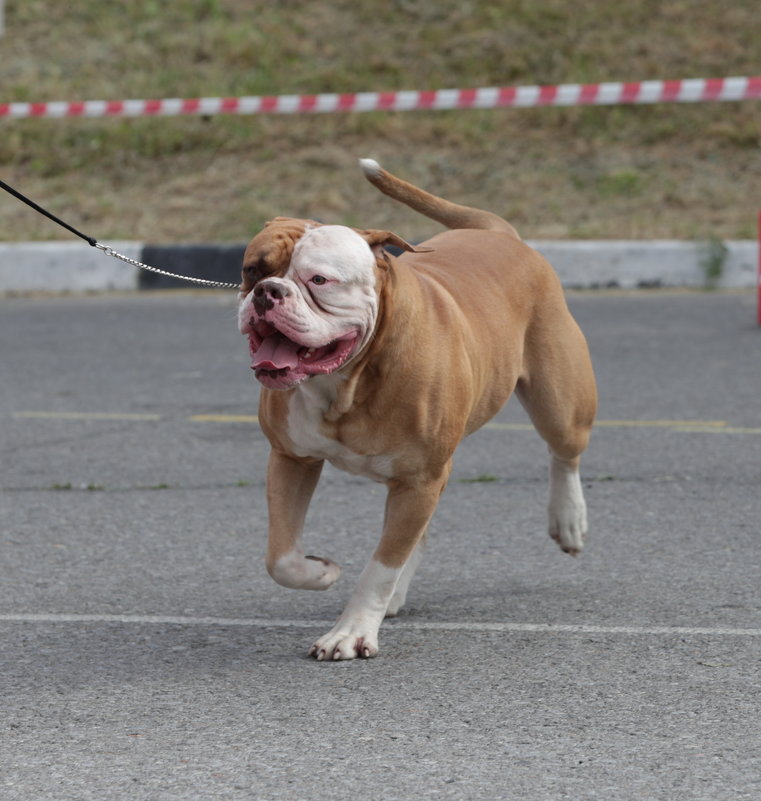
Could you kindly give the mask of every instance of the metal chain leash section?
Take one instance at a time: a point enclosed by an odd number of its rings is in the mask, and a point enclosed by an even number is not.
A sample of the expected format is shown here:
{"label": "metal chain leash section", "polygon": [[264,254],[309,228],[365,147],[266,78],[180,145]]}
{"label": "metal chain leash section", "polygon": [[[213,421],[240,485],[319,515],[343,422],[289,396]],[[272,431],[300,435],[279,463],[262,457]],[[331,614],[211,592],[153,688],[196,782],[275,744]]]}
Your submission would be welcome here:
{"label": "metal chain leash section", "polygon": [[234,283],[216,281],[194,277],[175,274],[143,263],[119,253],[109,246],[96,242],[94,246],[106,254],[138,268],[154,273],[204,286],[229,289],[239,289],[239,285]]}

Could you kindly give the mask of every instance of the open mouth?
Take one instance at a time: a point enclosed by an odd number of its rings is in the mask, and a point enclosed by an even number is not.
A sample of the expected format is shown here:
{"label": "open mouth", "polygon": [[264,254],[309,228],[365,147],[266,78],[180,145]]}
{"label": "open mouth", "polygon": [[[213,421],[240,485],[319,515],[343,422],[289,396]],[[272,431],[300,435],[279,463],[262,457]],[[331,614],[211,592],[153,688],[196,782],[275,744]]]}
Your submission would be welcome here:
{"label": "open mouth", "polygon": [[249,330],[249,347],[252,361],[251,365],[257,379],[266,387],[272,389],[287,389],[314,375],[329,374],[340,368],[354,351],[359,335],[358,331],[354,331],[325,345],[316,347],[305,346],[290,339],[268,323],[261,321]]}

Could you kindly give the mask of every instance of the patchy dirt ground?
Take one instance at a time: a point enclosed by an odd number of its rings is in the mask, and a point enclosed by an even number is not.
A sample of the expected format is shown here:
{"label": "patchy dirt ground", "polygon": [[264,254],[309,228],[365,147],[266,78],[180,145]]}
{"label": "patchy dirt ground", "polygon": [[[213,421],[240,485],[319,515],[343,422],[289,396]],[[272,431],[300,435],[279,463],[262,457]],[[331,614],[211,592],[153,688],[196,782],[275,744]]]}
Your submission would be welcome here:
{"label": "patchy dirt ground", "polygon": [[[720,239],[754,238],[761,199],[761,102],[630,107],[348,114],[289,117],[233,117],[112,120],[0,120],[0,176],[99,239],[134,239],[153,242],[243,241],[270,216],[287,214],[358,225],[384,225],[414,239],[439,228],[380,196],[362,179],[355,160],[366,155],[431,191],[505,215],[530,238],[649,238]],[[761,24],[755,0],[616,3],[581,0],[572,11],[556,0],[438,3],[399,0],[380,7],[368,0],[327,4],[290,0],[279,4],[247,3],[242,0],[182,0],[169,6],[147,2],[106,5],[85,0],[73,10],[47,0],[31,0],[6,8],[6,36],[0,40],[0,100],[68,100],[347,91],[753,75],[761,62]],[[59,239],[67,234],[7,196],[0,197],[0,240]]]}

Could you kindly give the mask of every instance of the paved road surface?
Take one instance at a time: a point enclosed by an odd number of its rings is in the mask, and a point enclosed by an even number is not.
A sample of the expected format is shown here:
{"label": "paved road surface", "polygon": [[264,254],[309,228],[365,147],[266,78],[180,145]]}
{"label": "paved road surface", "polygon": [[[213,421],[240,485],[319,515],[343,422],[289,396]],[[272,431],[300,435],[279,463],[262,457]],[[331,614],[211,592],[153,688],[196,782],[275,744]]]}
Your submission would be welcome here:
{"label": "paved road surface", "polygon": [[751,294],[581,294],[569,300],[591,343],[601,391],[600,423],[583,466],[591,526],[587,551],[576,561],[562,554],[545,534],[546,466],[544,449],[516,402],[461,446],[448,490],[434,519],[429,553],[411,589],[408,612],[382,628],[381,655],[375,660],[321,665],[305,657],[310,642],[333,622],[377,537],[384,503],[381,487],[328,469],[309,518],[310,549],[341,561],[346,574],[335,590],[322,594],[297,593],[276,586],[263,570],[265,442],[254,421],[256,392],[230,294],[178,294],[0,300],[0,635],[0,798],[8,801],[314,799],[643,799],[725,801],[761,798],[761,335]]}

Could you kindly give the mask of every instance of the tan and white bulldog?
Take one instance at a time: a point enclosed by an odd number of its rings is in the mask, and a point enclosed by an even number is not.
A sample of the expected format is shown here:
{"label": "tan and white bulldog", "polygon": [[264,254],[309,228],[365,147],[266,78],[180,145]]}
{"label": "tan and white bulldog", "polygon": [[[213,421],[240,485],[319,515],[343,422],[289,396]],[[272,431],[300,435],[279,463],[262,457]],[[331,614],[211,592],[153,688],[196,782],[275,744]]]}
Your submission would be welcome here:
{"label": "tan and white bulldog", "polygon": [[[523,242],[510,224],[491,213],[449,203],[393,176],[369,159],[360,161],[366,177],[382,192],[450,228],[415,248],[392,233],[286,218],[275,218],[249,243],[244,257],[238,327],[248,337],[253,370],[262,386],[259,421],[271,444],[267,488],[269,515],[267,569],[276,582],[291,588],[319,590],[330,588],[341,573],[334,561],[304,554],[301,536],[308,507],[325,459],[339,468],[386,484],[388,491],[382,537],[336,625],[313,644],[309,653],[320,661],[376,656],[380,623],[400,610],[421,555],[426,530],[449,476],[453,452],[461,440],[496,415],[514,390],[550,449],[549,533],[564,551],[575,556],[581,551],[588,523],[579,472],[579,456],[586,447],[596,409],[596,387],[586,341],[568,310],[559,280],[544,258]],[[405,251],[395,258],[384,249],[389,244]]]}

